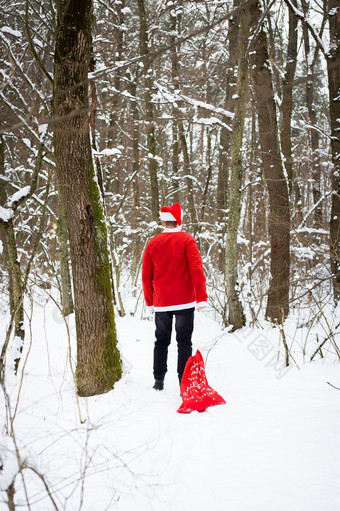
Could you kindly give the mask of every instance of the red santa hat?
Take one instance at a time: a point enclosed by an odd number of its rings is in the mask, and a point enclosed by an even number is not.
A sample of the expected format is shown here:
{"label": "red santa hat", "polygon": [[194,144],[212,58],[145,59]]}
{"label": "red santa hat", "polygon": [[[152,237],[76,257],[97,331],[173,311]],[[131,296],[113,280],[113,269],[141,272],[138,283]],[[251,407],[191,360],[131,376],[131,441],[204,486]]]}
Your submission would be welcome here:
{"label": "red santa hat", "polygon": [[162,221],[176,221],[179,226],[181,225],[182,221],[183,213],[179,203],[178,202],[171,206],[166,206],[162,207],[160,213],[160,217]]}

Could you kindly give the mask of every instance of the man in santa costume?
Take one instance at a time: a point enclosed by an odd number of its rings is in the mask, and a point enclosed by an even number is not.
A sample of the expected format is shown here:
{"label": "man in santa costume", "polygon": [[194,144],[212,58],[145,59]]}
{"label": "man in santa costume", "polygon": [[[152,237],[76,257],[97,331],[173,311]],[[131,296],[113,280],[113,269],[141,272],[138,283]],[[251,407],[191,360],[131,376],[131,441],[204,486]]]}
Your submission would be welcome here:
{"label": "man in santa costume", "polygon": [[206,283],[201,257],[194,239],[190,234],[181,231],[182,213],[181,206],[177,203],[172,206],[161,208],[160,216],[164,228],[163,232],[157,235],[150,240],[146,248],[143,259],[142,278],[144,295],[147,308],[152,312],[155,311],[156,339],[154,349],[154,363],[153,368],[155,383],[153,388],[157,390],[163,390],[164,384],[164,378],[167,371],[167,363],[168,347],[171,341],[171,337],[173,317],[175,317],[176,338],[178,346],[178,363],[177,368],[179,381],[181,381],[187,360],[192,354],[192,345],[191,340],[193,329],[195,307],[199,311],[207,306]]}

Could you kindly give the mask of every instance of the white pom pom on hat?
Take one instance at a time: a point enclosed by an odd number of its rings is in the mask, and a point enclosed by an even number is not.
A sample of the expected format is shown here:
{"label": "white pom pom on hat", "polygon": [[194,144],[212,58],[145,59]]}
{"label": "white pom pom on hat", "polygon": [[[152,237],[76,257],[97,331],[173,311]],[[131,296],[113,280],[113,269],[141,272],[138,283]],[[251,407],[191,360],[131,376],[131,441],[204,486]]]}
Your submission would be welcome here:
{"label": "white pom pom on hat", "polygon": [[171,206],[166,206],[162,207],[160,213],[160,217],[162,221],[176,221],[179,226],[181,225],[182,221],[183,214],[183,210],[181,208],[179,203],[178,202]]}

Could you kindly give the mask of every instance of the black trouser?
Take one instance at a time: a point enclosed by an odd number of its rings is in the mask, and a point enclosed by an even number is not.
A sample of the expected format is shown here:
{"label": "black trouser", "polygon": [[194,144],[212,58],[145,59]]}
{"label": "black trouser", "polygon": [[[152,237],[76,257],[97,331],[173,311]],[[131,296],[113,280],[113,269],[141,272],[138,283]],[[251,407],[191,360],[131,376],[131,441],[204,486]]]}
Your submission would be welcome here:
{"label": "black trouser", "polygon": [[155,312],[155,319],[156,329],[155,333],[156,339],[154,349],[154,375],[155,379],[163,380],[167,370],[167,363],[168,347],[171,341],[172,325],[173,316],[175,316],[175,323],[176,337],[178,348],[178,362],[177,369],[179,380],[181,380],[187,360],[192,354],[192,346],[191,339],[193,330],[194,316],[194,308],[175,311]]}

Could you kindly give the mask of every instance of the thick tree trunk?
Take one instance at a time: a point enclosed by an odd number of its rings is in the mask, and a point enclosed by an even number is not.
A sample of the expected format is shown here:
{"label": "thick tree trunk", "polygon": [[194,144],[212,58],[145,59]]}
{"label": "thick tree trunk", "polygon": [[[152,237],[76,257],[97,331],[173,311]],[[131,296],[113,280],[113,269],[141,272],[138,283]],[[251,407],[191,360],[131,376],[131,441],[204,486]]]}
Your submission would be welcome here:
{"label": "thick tree trunk", "polygon": [[148,42],[148,33],[145,6],[144,0],[137,0],[140,22],[140,44],[141,54],[144,58],[145,84],[145,95],[144,93],[146,112],[146,122],[148,158],[148,167],[150,179],[151,199],[152,220],[158,222],[159,220],[159,191],[157,174],[156,149],[155,128],[154,115],[151,90],[152,85]]}
{"label": "thick tree trunk", "polygon": [[243,170],[242,153],[241,149],[243,137],[248,88],[248,56],[247,47],[252,21],[252,12],[245,0],[241,4],[243,8],[240,12],[240,24],[238,36],[238,56],[237,90],[234,100],[234,111],[235,115],[233,125],[233,129],[231,137],[231,171],[229,197],[229,210],[227,230],[226,253],[226,269],[225,273],[226,283],[226,290],[228,302],[228,322],[232,325],[234,330],[241,328],[245,323],[245,317],[239,297],[237,262],[238,258],[238,249],[237,238],[240,220],[241,202],[241,190]]}
{"label": "thick tree trunk", "polygon": [[[269,219],[269,231],[271,243],[271,279],[266,312],[266,316],[273,321],[281,323],[288,313],[289,309],[290,243],[290,220],[288,188],[284,173],[279,149],[276,111],[267,46],[267,39],[265,31],[262,26],[251,46],[252,77],[259,125],[259,136],[263,166],[263,170],[268,189],[270,206]],[[256,24],[260,23],[262,13],[257,1],[254,12],[254,20]]]}
{"label": "thick tree trunk", "polygon": [[330,0],[327,4],[330,38],[330,51],[327,60],[327,64],[329,87],[330,113],[331,135],[331,147],[333,168],[332,171],[332,185],[333,189],[330,225],[330,255],[334,297],[336,301],[340,301],[340,8],[338,0]]}
{"label": "thick tree trunk", "polygon": [[108,250],[107,245],[107,232],[99,188],[96,178],[92,159],[88,118],[88,71],[89,65],[92,7],[92,1],[63,0],[58,3],[58,26],[55,53],[54,84],[54,143],[59,192],[62,196],[68,227],[73,277],[77,340],[77,362],[76,377],[78,394],[84,397],[109,391],[121,375],[121,365],[119,353],[116,344],[116,332]]}

